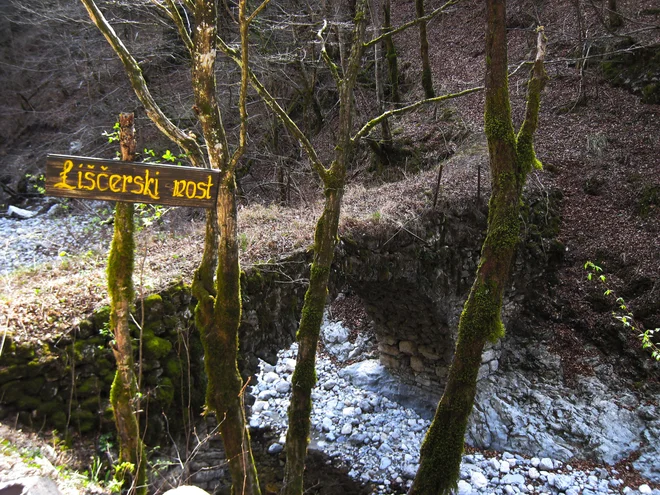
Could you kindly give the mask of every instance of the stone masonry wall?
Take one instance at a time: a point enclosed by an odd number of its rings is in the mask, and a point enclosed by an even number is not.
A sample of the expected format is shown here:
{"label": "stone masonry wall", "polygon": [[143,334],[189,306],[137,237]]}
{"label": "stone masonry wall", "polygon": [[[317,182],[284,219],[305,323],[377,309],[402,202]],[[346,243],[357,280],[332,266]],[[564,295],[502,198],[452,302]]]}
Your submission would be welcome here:
{"label": "stone masonry wall", "polygon": [[[461,211],[446,211],[428,212],[414,231],[394,225],[381,228],[368,228],[343,236],[338,261],[344,280],[364,302],[367,313],[374,322],[381,363],[410,383],[436,395],[442,390],[454,350],[459,316],[473,280],[486,227],[486,209],[467,208]],[[563,256],[564,247],[555,239],[559,223],[557,208],[560,195],[552,192],[549,196],[530,198],[522,211],[525,229],[512,276],[512,289],[506,292],[503,308],[503,319],[507,329],[514,327],[523,307],[533,307],[532,302],[552,278],[552,267]],[[499,368],[500,343],[486,348],[479,376],[481,380]]]}

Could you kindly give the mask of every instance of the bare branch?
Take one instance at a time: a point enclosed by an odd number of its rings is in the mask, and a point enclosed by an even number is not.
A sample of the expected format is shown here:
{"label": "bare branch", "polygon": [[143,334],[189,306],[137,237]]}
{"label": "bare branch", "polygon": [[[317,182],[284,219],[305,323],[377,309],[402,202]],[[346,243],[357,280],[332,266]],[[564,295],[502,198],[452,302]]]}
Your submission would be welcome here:
{"label": "bare branch", "polygon": [[[188,27],[184,21],[178,9],[173,0],[165,0],[167,6],[166,11],[168,15],[172,20],[175,24],[180,35],[186,47],[191,55],[193,50],[193,44]],[[152,0],[155,2],[157,0]]]}
{"label": "bare branch", "polygon": [[537,168],[542,168],[541,164],[535,154],[533,144],[533,136],[537,128],[540,104],[540,95],[546,84],[548,77],[544,67],[544,61],[546,53],[547,38],[545,36],[543,26],[539,26],[538,30],[537,47],[537,53],[528,84],[528,90],[525,117],[517,137],[517,152],[518,156],[523,158],[520,165],[525,168],[524,172],[529,172],[532,167]]}
{"label": "bare branch", "polygon": [[247,19],[247,24],[249,25],[260,12],[267,6],[270,1],[271,0],[264,0]]}
{"label": "bare branch", "polygon": [[327,20],[324,19],[323,24],[321,28],[317,33],[317,37],[319,38],[321,45],[321,54],[324,61],[328,67],[338,87],[340,87],[342,79],[339,74],[338,67],[332,60],[327,52],[326,47],[325,39],[323,37],[323,33],[327,26],[328,25]]}
{"label": "bare branch", "polygon": [[[266,104],[278,117],[288,130],[297,140],[308,156],[312,167],[324,181],[327,176],[328,170],[323,165],[316,152],[313,146],[305,134],[300,130],[296,124],[278,102],[267,90],[252,71],[248,68],[249,79],[252,86]],[[230,47],[220,38],[218,38],[218,47],[222,52],[236,63],[242,70],[242,62],[236,50]]]}
{"label": "bare branch", "polygon": [[140,66],[117,35],[93,0],[81,0],[91,19],[104,36],[112,48],[116,52],[125,68],[131,84],[137,96],[145,108],[148,116],[163,133],[186,152],[194,166],[202,167],[206,166],[201,148],[192,135],[188,134],[173,123],[162,111],[151,94],[143,75]]}
{"label": "bare branch", "polygon": [[239,160],[244,153],[247,141],[247,131],[248,117],[246,105],[249,76],[249,22],[246,18],[246,6],[247,0],[239,0],[239,23],[241,46],[241,77],[239,99],[240,129],[239,134],[239,144],[232,156],[229,167],[230,170],[234,170]]}
{"label": "bare branch", "polygon": [[470,94],[484,89],[484,86],[479,86],[461,91],[456,93],[448,94],[418,101],[407,106],[385,112],[366,123],[355,135],[351,140],[355,144],[362,138],[368,134],[371,130],[383,120],[391,117],[411,111],[423,105],[440,102],[446,100]]}
{"label": "bare branch", "polygon": [[420,23],[429,21],[444,11],[449,7],[456,4],[461,0],[450,0],[443,5],[429,14],[425,16],[417,18],[411,21],[389,31],[377,37],[372,39],[364,44],[365,48],[367,48],[381,41],[387,36],[391,36],[407,29]]}

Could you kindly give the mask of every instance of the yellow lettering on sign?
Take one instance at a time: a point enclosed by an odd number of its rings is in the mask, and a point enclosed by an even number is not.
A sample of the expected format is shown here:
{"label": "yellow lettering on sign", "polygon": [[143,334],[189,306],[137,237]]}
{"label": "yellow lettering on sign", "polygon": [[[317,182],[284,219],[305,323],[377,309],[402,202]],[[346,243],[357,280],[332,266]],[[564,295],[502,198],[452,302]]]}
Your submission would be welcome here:
{"label": "yellow lettering on sign", "polygon": [[137,185],[137,188],[135,188],[130,191],[131,193],[141,195],[144,189],[144,178],[139,176],[135,176],[133,179],[133,184]]}
{"label": "yellow lettering on sign", "polygon": [[185,188],[186,181],[184,180],[174,180],[174,186],[172,194],[173,197],[183,197],[183,191]]}
{"label": "yellow lettering on sign", "polygon": [[[143,194],[147,195],[153,199],[160,199],[158,191],[158,178],[149,178],[149,169],[147,169],[145,173],[144,179],[145,183]],[[160,172],[156,171],[156,175],[159,175]],[[151,187],[153,184],[153,192]]]}
{"label": "yellow lettering on sign", "polygon": [[210,174],[206,182],[197,182],[185,180],[174,180],[173,183],[172,197],[185,197],[189,199],[211,199],[212,176]]}
{"label": "yellow lettering on sign", "polygon": [[119,185],[122,179],[122,175],[114,174],[110,176],[109,181],[109,186],[111,191],[117,193],[121,192],[121,188]]}
{"label": "yellow lettering on sign", "polygon": [[[136,201],[160,200],[161,170],[146,167],[142,168],[131,168],[129,172],[123,173],[121,168],[118,170],[111,166],[86,163],[75,163],[71,160],[65,160],[60,167],[59,181],[54,184],[54,188],[104,193],[107,198],[109,193],[137,195],[141,197]],[[166,194],[178,198],[185,198],[191,200],[208,200],[212,197],[211,190],[214,185],[212,175],[208,174],[206,179],[200,181],[183,179],[166,179]]]}
{"label": "yellow lettering on sign", "polygon": [[126,186],[127,182],[130,183],[133,181],[133,176],[128,175],[124,175],[123,178],[122,189],[122,193],[125,193],[126,191]]}
{"label": "yellow lettering on sign", "polygon": [[[96,186],[99,191],[105,191],[109,189],[108,180],[108,174],[107,174],[101,173],[103,174],[98,174],[96,178]],[[105,187],[101,186],[101,178],[105,178]]]}
{"label": "yellow lettering on sign", "polygon": [[[89,182],[88,183],[87,185],[81,185],[81,189],[86,189],[92,191],[95,189],[95,176],[94,172],[85,172],[84,175],[84,180]],[[83,172],[79,172],[80,175]]]}
{"label": "yellow lettering on sign", "polygon": [[76,187],[68,184],[67,179],[68,173],[73,169],[74,165],[71,160],[64,161],[62,172],[59,174],[60,178],[60,182],[54,184],[55,189],[56,188],[73,190],[71,189],[76,189]]}
{"label": "yellow lettering on sign", "polygon": [[212,177],[210,174],[206,183],[200,182],[197,186],[200,191],[201,191],[201,195],[197,196],[196,195],[196,199],[211,199],[210,192],[212,185]]}

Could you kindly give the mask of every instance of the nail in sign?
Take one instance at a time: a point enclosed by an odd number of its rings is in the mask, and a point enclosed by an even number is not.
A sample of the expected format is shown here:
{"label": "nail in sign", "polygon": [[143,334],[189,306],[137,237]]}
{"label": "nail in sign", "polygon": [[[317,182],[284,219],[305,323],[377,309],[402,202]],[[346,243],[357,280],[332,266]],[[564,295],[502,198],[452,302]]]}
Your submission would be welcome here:
{"label": "nail in sign", "polygon": [[210,208],[215,206],[218,190],[219,172],[215,170],[159,164],[124,162],[120,161],[61,155],[48,155],[46,171],[46,193],[51,196],[156,204]]}

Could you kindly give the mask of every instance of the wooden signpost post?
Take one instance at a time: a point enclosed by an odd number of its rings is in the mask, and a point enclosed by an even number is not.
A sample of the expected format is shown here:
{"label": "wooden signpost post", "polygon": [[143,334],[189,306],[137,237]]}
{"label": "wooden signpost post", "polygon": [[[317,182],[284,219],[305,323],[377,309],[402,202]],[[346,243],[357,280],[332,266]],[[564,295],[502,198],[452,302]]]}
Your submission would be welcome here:
{"label": "wooden signpost post", "polygon": [[219,181],[219,171],[215,170],[171,165],[129,162],[52,154],[47,156],[46,179],[46,193],[51,196],[101,200],[209,208],[215,207]]}

